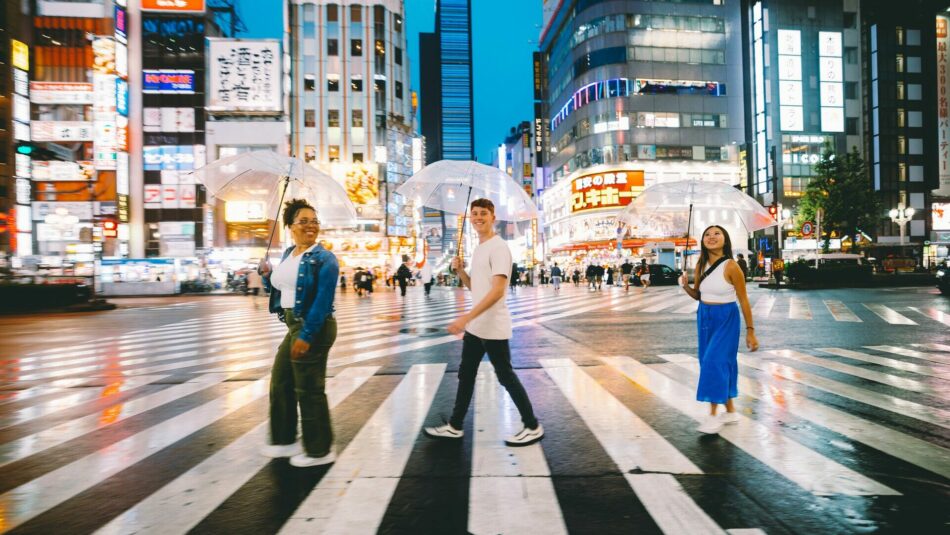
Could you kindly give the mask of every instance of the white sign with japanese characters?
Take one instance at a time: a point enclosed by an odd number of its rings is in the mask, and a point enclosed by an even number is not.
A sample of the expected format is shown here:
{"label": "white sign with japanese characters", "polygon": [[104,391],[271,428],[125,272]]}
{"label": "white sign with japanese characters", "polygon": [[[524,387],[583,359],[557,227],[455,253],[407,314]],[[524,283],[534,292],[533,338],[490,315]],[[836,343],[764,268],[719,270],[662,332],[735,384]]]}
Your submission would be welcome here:
{"label": "white sign with japanese characters", "polygon": [[231,112],[280,112],[282,108],[281,86],[282,82],[280,44],[278,40],[257,40],[209,39],[208,96],[208,111]]}

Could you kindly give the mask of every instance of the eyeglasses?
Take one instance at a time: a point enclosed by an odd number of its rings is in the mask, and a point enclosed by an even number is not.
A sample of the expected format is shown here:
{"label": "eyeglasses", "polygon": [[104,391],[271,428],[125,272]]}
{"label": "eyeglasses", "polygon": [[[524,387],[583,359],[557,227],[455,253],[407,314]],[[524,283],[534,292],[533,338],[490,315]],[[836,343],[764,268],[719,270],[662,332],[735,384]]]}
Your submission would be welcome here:
{"label": "eyeglasses", "polygon": [[303,219],[298,221],[297,221],[293,224],[298,225],[303,227],[308,226],[319,226],[319,220],[313,219],[315,220]]}

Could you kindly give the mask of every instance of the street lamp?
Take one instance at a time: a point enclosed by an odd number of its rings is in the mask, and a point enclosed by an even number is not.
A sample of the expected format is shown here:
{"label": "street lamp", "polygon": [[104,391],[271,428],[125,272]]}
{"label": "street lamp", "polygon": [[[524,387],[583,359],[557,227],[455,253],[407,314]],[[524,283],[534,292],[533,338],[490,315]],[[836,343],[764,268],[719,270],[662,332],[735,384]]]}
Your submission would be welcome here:
{"label": "street lamp", "polygon": [[915,210],[913,207],[905,207],[904,203],[899,203],[898,208],[889,210],[889,216],[894,223],[899,225],[900,231],[900,244],[901,246],[905,245],[905,227],[908,222],[912,220]]}

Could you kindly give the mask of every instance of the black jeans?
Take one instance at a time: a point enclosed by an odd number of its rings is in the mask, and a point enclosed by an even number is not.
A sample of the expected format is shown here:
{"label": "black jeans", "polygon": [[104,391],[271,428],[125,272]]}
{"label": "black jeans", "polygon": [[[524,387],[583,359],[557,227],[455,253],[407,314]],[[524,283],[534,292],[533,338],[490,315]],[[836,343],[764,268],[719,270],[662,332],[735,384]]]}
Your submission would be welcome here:
{"label": "black jeans", "polygon": [[459,382],[454,409],[449,423],[456,429],[461,429],[473,395],[477,371],[483,356],[487,352],[499,382],[503,385],[518,409],[525,427],[533,429],[538,425],[531,403],[525,390],[512,367],[508,340],[498,340],[482,339],[465,331],[463,342],[462,358],[458,373]]}
{"label": "black jeans", "polygon": [[398,283],[400,289],[401,295],[401,296],[405,296],[408,283],[407,281],[401,279]]}

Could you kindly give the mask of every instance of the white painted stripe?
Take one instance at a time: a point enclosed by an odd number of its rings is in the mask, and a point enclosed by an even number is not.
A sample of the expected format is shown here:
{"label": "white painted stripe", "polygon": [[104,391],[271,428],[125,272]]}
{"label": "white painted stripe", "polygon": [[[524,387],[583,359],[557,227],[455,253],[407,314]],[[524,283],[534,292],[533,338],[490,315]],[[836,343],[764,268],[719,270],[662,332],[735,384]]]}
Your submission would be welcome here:
{"label": "white painted stripe", "polygon": [[825,358],[817,357],[793,350],[785,349],[768,351],[777,356],[787,358],[854,376],[909,391],[931,393],[935,390],[928,385],[917,380],[893,375],[843,363]]}
{"label": "white painted stripe", "polygon": [[680,474],[703,474],[702,470],[698,467],[651,427],[612,395],[607,390],[569,359],[539,359],[540,363],[574,408],[622,473],[634,470]]}
{"label": "white painted stripe", "polygon": [[857,351],[839,348],[815,348],[823,352],[892,368],[922,375],[941,378],[950,378],[950,368],[940,367],[924,364],[918,364],[890,358],[877,356]]}
{"label": "white painted stripe", "polygon": [[753,307],[752,311],[753,317],[763,319],[769,317],[774,307],[776,301],[776,297],[772,295],[764,295],[758,299]]}
{"label": "white painted stripe", "polygon": [[889,353],[925,360],[942,364],[950,364],[950,357],[938,354],[914,350],[888,345],[878,345],[876,346],[865,346],[866,348]]}
{"label": "white painted stripe", "polygon": [[626,311],[659,302],[663,302],[674,293],[667,289],[657,289],[649,292],[641,291],[635,294],[629,296],[625,303],[611,308],[614,311]]}
{"label": "white painted stripe", "polygon": [[267,394],[268,379],[262,379],[219,398],[213,400],[117,442],[0,495],[0,507],[5,513],[4,529],[12,529],[50,509],[189,435],[236,411]]}
{"label": "white painted stripe", "polygon": [[910,309],[950,327],[950,315],[934,308],[927,308],[909,307]]}
{"label": "white painted stripe", "polygon": [[813,317],[808,303],[805,299],[798,297],[790,297],[788,318],[792,319],[811,320]]}
{"label": "white painted stripe", "polygon": [[[243,435],[111,521],[96,532],[101,534],[154,533],[184,533],[191,529],[249,480],[271,460],[260,455],[258,451],[268,440],[269,422],[265,421]],[[330,408],[334,408],[367,381],[377,371],[379,367],[352,367],[327,380],[326,391]]]}
{"label": "white painted stripe", "polygon": [[768,535],[765,531],[759,528],[734,528],[732,529],[727,529],[726,532],[729,535]]}
{"label": "white painted stripe", "polygon": [[678,295],[670,292],[663,301],[640,310],[640,312],[647,313],[658,312],[663,310],[681,307],[685,305],[691,306],[695,305],[698,310],[698,303],[690,297]]}
{"label": "white painted stripe", "polygon": [[78,386],[89,381],[87,378],[72,378],[53,381],[48,384],[40,385],[17,391],[7,392],[3,392],[8,396],[0,401],[0,405],[16,402],[20,402],[37,397],[45,396],[62,392],[67,389]]}
{"label": "white painted stripe", "polygon": [[936,343],[927,343],[923,344],[911,344],[915,347],[924,347],[922,348],[938,351],[950,352],[950,346],[942,344]]}
{"label": "white painted stripe", "polygon": [[765,360],[748,354],[739,353],[739,364],[755,368],[774,376],[779,377],[825,391],[845,398],[912,418],[950,429],[950,412],[937,408],[927,406],[892,396],[878,393],[843,383],[837,382],[818,375],[796,369],[778,362]]}
{"label": "white painted stripe", "polygon": [[626,479],[649,514],[664,534],[696,534],[721,535],[725,533],[689,496],[672,475],[668,474],[624,474]]}
{"label": "white painted stripe", "polygon": [[843,322],[862,322],[862,320],[847,307],[843,302],[836,300],[823,300],[824,304],[836,321]]}
{"label": "white painted stripe", "polygon": [[492,365],[486,362],[481,364],[476,380],[472,466],[469,493],[468,531],[474,534],[525,533],[536,532],[548,534],[567,533],[547,463],[539,442],[525,447],[511,448],[504,444],[505,435],[517,432],[522,426],[518,412],[510,398],[495,377]]}
{"label": "white painted stripe", "polygon": [[[783,389],[781,384],[775,384],[772,380],[767,383],[753,380],[742,373],[739,378],[739,388],[744,394],[774,406],[779,413],[787,412],[890,455],[945,477],[950,477],[950,450],[853,415],[809,399],[798,389]],[[691,366],[678,361],[676,365],[688,371],[694,379],[697,374],[694,360]]]}
{"label": "white painted stripe", "polygon": [[[719,435],[758,460],[782,476],[815,495],[833,495],[838,494],[854,496],[871,495],[900,495],[900,493],[829,459],[762,424],[741,415],[738,424],[725,427],[720,431]],[[630,357],[610,357],[601,359],[656,395],[677,410],[699,422],[706,416],[705,407],[695,401],[694,389],[688,388]]]}
{"label": "white painted stripe", "polygon": [[863,303],[864,306],[888,323],[895,325],[917,325],[917,323],[902,315],[887,306],[880,304],[875,304]]}
{"label": "white painted stripe", "polygon": [[402,474],[429,408],[444,374],[445,364],[425,364],[412,366],[406,376],[355,437],[316,487],[302,503],[280,530],[281,534],[296,533],[306,534],[323,533],[369,533],[377,530]]}
{"label": "white painted stripe", "polygon": [[685,305],[673,311],[673,313],[680,314],[688,314],[697,312],[699,304],[699,301],[689,298],[689,302]]}

